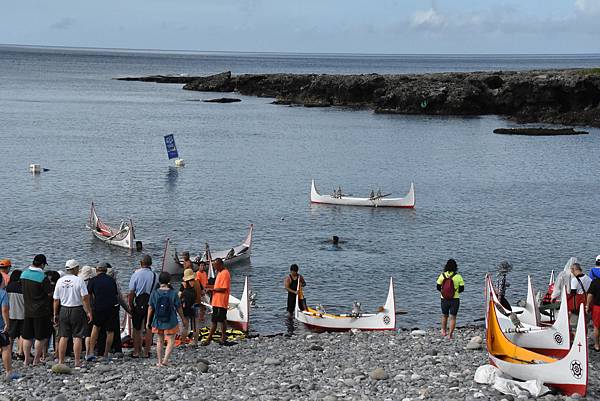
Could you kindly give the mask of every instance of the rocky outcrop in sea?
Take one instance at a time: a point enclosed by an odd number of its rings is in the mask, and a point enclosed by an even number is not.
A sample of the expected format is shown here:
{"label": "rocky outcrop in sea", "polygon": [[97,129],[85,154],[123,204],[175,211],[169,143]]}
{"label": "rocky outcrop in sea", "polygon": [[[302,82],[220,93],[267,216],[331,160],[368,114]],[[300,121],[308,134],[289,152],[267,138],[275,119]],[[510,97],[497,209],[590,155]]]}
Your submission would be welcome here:
{"label": "rocky outcrop in sea", "polygon": [[[276,98],[275,104],[300,105],[310,107],[345,106],[373,109],[376,113],[440,115],[478,115],[493,114],[511,117],[521,122],[537,122],[595,126],[600,128],[600,69],[580,69],[533,71],[462,72],[424,74],[390,75],[368,74],[352,75],[302,74],[251,74],[233,75],[229,72],[203,77],[180,77],[179,83],[185,84],[183,88],[189,90],[212,92],[237,92],[243,95]],[[177,77],[155,76],[154,82],[175,82]],[[138,80],[151,81],[153,77],[143,77]],[[132,80],[137,78],[118,78]]]}

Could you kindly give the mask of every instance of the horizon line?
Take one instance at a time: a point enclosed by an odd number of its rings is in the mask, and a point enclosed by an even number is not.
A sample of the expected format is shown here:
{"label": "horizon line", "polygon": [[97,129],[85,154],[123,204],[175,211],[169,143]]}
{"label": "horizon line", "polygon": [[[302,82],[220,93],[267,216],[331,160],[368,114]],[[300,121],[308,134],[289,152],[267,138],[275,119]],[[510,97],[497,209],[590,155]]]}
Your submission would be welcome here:
{"label": "horizon line", "polygon": [[27,44],[0,43],[0,49],[5,48],[11,48],[61,50],[86,51],[109,51],[127,53],[183,54],[242,54],[271,55],[318,55],[363,56],[563,56],[567,55],[572,56],[600,56],[600,53],[361,53],[339,52],[294,52],[272,51],[252,51],[230,50],[195,50],[173,49],[139,48],[124,48],[73,46]]}

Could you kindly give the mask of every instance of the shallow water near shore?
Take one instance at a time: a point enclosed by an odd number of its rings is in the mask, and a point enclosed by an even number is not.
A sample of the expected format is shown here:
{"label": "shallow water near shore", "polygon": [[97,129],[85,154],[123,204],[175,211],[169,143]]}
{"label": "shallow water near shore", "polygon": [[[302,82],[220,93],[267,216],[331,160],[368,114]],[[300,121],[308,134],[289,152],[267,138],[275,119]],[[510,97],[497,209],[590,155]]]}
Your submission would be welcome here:
{"label": "shallow water near shore", "polygon": [[[270,99],[245,97],[238,104],[211,104],[194,101],[221,95],[180,90],[182,86],[111,80],[116,76],[173,73],[206,74],[231,69],[234,73],[269,72],[393,73],[468,70],[597,66],[599,56],[537,57],[378,57],[208,54],[194,55],[160,55],[1,48],[0,53],[0,93],[2,160],[0,164],[0,183],[5,190],[0,205],[0,257],[10,257],[17,268],[25,268],[35,253],[46,253],[51,269],[61,269],[66,259],[75,258],[88,265],[107,260],[117,269],[121,283],[125,285],[141,254],[103,245],[84,229],[92,199],[101,218],[118,225],[119,219],[132,217],[138,237],[159,268],[165,238],[170,237],[179,248],[199,252],[206,240],[217,250],[240,244],[250,223],[256,224],[251,264],[232,269],[233,295],[241,295],[244,274],[249,276],[258,304],[251,312],[253,329],[263,333],[286,331],[284,279],[291,263],[298,263],[308,283],[305,293],[310,304],[321,303],[329,310],[348,310],[356,299],[369,311],[384,303],[390,275],[395,281],[396,305],[409,313],[398,317],[399,327],[431,326],[437,323],[440,308],[434,281],[447,258],[455,257],[466,282],[459,319],[465,324],[483,316],[482,290],[484,273],[506,258],[512,263],[510,298],[524,297],[528,272],[540,290],[545,286],[551,269],[562,269],[569,256],[578,256],[587,270],[600,250],[598,231],[600,193],[598,185],[600,130],[590,129],[590,135],[552,138],[508,137],[492,134],[492,129],[512,124],[494,116],[466,118],[376,115],[368,111],[273,106]],[[343,208],[308,204],[311,178],[324,193],[340,185],[346,192],[365,195],[373,188],[402,196],[414,180],[418,207],[414,210]],[[166,158],[163,135],[173,132],[186,167],[177,169]],[[27,173],[27,164],[35,162],[51,170],[36,177]],[[337,252],[322,242],[334,234],[346,241]]]}

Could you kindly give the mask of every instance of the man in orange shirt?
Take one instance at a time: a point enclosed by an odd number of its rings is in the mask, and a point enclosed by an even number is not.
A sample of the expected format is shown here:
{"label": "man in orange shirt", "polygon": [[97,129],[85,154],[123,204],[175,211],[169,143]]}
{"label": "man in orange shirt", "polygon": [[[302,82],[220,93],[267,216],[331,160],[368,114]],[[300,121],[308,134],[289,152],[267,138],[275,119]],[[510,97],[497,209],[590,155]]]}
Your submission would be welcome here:
{"label": "man in orange shirt", "polygon": [[213,310],[212,313],[212,325],[207,339],[200,344],[204,346],[208,345],[212,340],[213,335],[216,330],[218,323],[221,323],[221,345],[228,345],[226,331],[226,318],[229,301],[231,279],[229,271],[225,267],[221,258],[217,258],[214,262],[214,266],[218,273],[213,288],[207,288],[207,291],[212,291],[212,296],[211,305]]}

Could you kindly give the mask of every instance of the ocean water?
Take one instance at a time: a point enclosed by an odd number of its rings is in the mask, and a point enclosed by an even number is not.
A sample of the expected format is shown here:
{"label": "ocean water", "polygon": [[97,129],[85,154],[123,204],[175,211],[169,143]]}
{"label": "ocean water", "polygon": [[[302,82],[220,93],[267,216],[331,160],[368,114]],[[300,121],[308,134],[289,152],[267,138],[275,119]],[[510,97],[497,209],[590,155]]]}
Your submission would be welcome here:
{"label": "ocean water", "polygon": [[[280,72],[351,73],[395,73],[585,67],[600,66],[600,55],[520,56],[386,56],[202,53],[169,53],[0,47],[0,257],[10,257],[17,268],[25,268],[36,253],[46,253],[51,269],[61,269],[67,259],[75,258],[85,265],[108,260],[116,269],[124,288],[142,254],[105,246],[84,229],[92,199],[101,218],[117,225],[122,218],[133,218],[137,235],[159,270],[165,238],[170,237],[180,250],[200,251],[207,240],[213,249],[226,249],[243,241],[250,223],[256,225],[251,263],[232,269],[233,295],[240,296],[245,275],[258,299],[251,313],[251,327],[262,333],[286,331],[284,279],[291,263],[297,263],[307,282],[306,293],[309,304],[321,303],[330,311],[347,311],[356,300],[368,311],[384,303],[390,276],[395,279],[396,305],[408,313],[398,317],[398,327],[435,326],[439,317],[439,296],[434,283],[447,258],[455,258],[466,283],[458,319],[464,325],[483,316],[483,275],[505,259],[514,265],[508,298],[524,298],[528,273],[538,288],[545,288],[551,269],[561,269],[570,256],[578,256],[587,270],[599,252],[600,186],[598,179],[600,131],[592,128],[587,136],[540,138],[493,135],[494,128],[514,125],[496,116],[464,117],[392,116],[339,108],[303,108],[270,105],[271,99],[240,96],[241,104],[214,104],[199,102],[220,94],[183,91],[179,85],[115,81],[114,77],[151,74],[207,74],[230,70],[234,73]],[[402,196],[414,181],[418,206],[412,211],[310,205],[309,200],[310,181],[314,178],[323,193],[341,185],[346,192],[365,195],[373,188]],[[177,168],[167,159],[162,136],[173,132],[186,167]],[[35,162],[50,170],[35,177],[28,173],[27,166]],[[323,241],[337,234],[345,243],[336,251]]]}

